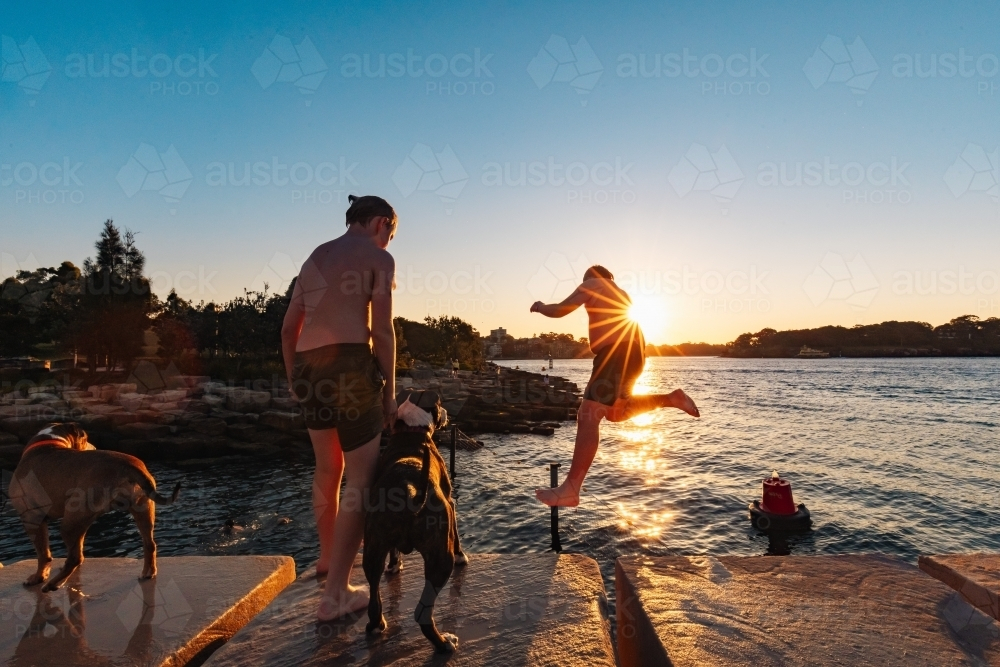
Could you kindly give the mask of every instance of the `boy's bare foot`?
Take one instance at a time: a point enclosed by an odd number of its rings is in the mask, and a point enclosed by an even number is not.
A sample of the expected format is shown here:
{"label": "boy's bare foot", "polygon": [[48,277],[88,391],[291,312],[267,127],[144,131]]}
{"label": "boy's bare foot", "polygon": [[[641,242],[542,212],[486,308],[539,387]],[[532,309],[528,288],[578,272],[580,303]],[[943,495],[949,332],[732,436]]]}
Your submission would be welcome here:
{"label": "boy's bare foot", "polygon": [[700,417],[700,413],[693,400],[682,390],[678,389],[670,394],[673,406],[682,410],[692,416],[697,418]]}
{"label": "boy's bare foot", "polygon": [[326,592],[321,596],[317,617],[321,621],[328,621],[365,609],[369,603],[369,590],[365,587],[357,587],[349,586],[347,591],[342,591],[335,595]]}
{"label": "boy's bare foot", "polygon": [[537,488],[535,492],[537,500],[549,506],[576,507],[579,503],[579,491],[565,482],[556,488]]}

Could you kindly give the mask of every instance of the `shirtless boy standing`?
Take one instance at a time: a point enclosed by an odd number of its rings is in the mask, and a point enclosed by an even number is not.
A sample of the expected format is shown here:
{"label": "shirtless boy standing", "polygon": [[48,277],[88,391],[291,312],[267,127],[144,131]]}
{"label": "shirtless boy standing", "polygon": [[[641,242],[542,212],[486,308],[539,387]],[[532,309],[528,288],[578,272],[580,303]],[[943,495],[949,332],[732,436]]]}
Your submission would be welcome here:
{"label": "shirtless boy standing", "polygon": [[693,401],[680,388],[668,394],[632,395],[632,387],[644,368],[646,343],[638,324],[629,317],[628,312],[631,302],[629,296],[615,284],[611,272],[598,264],[585,271],[583,282],[569,297],[559,304],[534,303],[529,311],[555,318],[563,317],[584,305],[589,317],[589,343],[595,355],[593,369],[578,414],[578,427],[572,465],[565,480],[558,488],[536,488],[536,497],[548,506],[577,506],[584,479],[595,457],[599,442],[601,420],[620,422],[661,407],[676,407],[695,417],[701,416]]}
{"label": "shirtless boy standing", "polygon": [[[290,388],[300,402],[316,458],[313,488],[313,504],[321,546],[316,572],[327,577],[317,616],[324,621],[368,607],[368,588],[350,586],[349,576],[363,536],[365,513],[363,498],[374,480],[382,429],[395,420],[395,339],[392,318],[392,289],[394,285],[394,260],[386,250],[395,233],[398,219],[392,207],[380,197],[352,195],[346,217],[347,231],[342,236],[316,248],[301,268],[282,327],[282,350]],[[340,485],[346,469],[344,504],[340,507]]]}

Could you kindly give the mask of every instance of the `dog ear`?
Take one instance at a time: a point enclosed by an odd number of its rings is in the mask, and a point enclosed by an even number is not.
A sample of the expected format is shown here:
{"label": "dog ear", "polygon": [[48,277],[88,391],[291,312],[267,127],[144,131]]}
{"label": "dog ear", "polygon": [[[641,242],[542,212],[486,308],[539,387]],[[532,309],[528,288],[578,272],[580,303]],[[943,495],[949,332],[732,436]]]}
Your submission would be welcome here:
{"label": "dog ear", "polygon": [[440,398],[438,393],[433,390],[426,390],[421,392],[416,403],[419,407],[429,412],[431,412],[435,407],[440,406]]}
{"label": "dog ear", "polygon": [[87,432],[76,423],[71,423],[70,426],[72,430],[76,448],[82,451],[82,450],[95,449],[89,442]]}

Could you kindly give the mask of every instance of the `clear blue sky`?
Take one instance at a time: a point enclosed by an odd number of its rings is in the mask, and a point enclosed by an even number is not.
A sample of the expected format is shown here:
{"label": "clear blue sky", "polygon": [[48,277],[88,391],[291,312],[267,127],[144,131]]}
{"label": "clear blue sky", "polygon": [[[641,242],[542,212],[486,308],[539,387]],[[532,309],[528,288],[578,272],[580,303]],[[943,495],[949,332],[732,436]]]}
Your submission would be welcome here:
{"label": "clear blue sky", "polygon": [[224,300],[264,281],[277,288],[314,246],[342,232],[347,193],[382,194],[402,218],[392,250],[400,272],[396,313],[412,318],[443,314],[462,316],[484,332],[501,325],[517,336],[552,330],[586,334],[581,316],[553,322],[527,312],[531,302],[565,297],[584,262],[605,264],[636,298],[651,341],[726,341],[745,331],[910,319],[939,323],[957,315],[1000,316],[1000,215],[997,150],[1000,139],[1000,7],[995,3],[840,3],[815,7],[794,3],[677,3],[626,8],[609,3],[173,3],[144,9],[138,3],[20,4],[4,8],[0,127],[0,247],[4,271],[85,259],[105,218],[136,231],[161,296],[173,285],[189,300]]}

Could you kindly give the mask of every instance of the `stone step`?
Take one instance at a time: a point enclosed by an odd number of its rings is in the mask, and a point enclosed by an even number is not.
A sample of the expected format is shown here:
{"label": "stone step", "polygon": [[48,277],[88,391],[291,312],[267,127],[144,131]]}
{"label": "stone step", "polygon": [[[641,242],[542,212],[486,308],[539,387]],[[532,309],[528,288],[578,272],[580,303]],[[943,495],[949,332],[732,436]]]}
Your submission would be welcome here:
{"label": "stone step", "polygon": [[[24,588],[22,583],[35,569],[36,561],[21,561],[0,569],[0,648],[0,665],[64,666],[110,664],[182,666],[192,662],[196,664],[245,625],[295,579],[294,560],[284,556],[255,556],[207,557],[159,557],[157,578],[138,582],[142,561],[123,558],[88,558],[59,591],[42,594],[39,586]],[[53,573],[62,566],[62,558],[53,562]]]}
{"label": "stone step", "polygon": [[1000,620],[1000,554],[950,554],[940,555],[919,556],[918,564],[920,569],[959,592],[968,602],[993,618]]}
{"label": "stone step", "polygon": [[1000,664],[1000,631],[995,621],[971,606],[954,591],[902,560],[878,555],[843,555],[839,556],[731,557],[620,557],[616,562],[617,648],[621,667],[640,665],[672,665],[682,667],[699,665],[770,666],[882,665],[917,666]]}
{"label": "stone step", "polygon": [[[297,667],[334,664],[437,664],[481,666],[542,665],[615,666],[604,587],[597,562],[585,556],[544,554],[524,555],[471,554],[469,566],[457,568],[435,602],[435,620],[439,630],[459,636],[458,650],[447,660],[435,656],[431,643],[423,636],[412,615],[424,586],[422,558],[416,552],[405,557],[402,573],[383,577],[381,591],[387,628],[380,637],[366,636],[367,611],[323,624],[315,619],[321,587],[312,570],[302,576],[206,662],[207,667],[258,665]],[[352,584],[364,583],[359,556],[352,574]]]}

